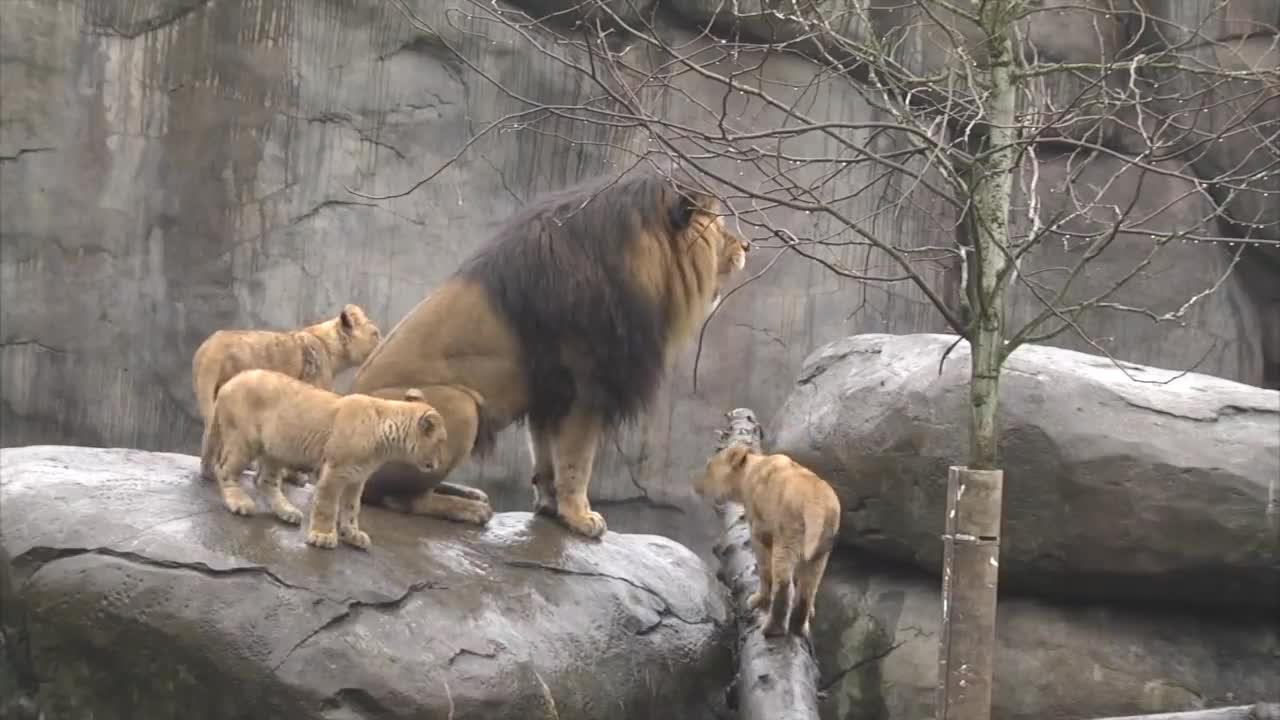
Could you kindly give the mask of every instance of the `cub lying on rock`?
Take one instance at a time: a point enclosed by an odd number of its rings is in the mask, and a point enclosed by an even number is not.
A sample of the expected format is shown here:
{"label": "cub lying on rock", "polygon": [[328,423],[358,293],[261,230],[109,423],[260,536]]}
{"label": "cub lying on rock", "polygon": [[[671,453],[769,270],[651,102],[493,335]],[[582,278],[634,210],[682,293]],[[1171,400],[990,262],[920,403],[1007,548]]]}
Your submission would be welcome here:
{"label": "cub lying on rock", "polygon": [[[768,616],[762,632],[767,636],[781,635],[786,630],[808,637],[814,610],[814,600],[839,528],[841,508],[836,493],[823,479],[785,455],[755,453],[743,446],[733,446],[717,452],[708,462],[704,471],[694,482],[695,493],[719,502],[732,501],[745,506],[760,577],[760,588],[748,601],[757,610],[768,608]],[[795,580],[794,607],[791,586]]]}
{"label": "cub lying on rock", "polygon": [[[220,386],[241,371],[252,369],[274,370],[324,389],[331,389],[334,375],[363,363],[380,342],[380,330],[358,305],[347,304],[337,317],[293,331],[243,330],[220,330],[213,333],[197,348],[192,361],[192,383],[200,415],[206,427],[210,421],[214,398]],[[289,472],[291,481],[304,485],[305,480]],[[202,474],[211,479],[212,469],[202,465]]]}
{"label": "cub lying on rock", "polygon": [[446,435],[443,419],[416,388],[406,391],[404,400],[382,399],[360,394],[338,395],[275,371],[256,369],[238,373],[218,389],[202,443],[202,466],[212,467],[225,506],[233,513],[249,515],[256,504],[239,486],[240,473],[252,459],[259,462],[256,482],[277,518],[294,525],[302,521],[302,513],[287,500],[280,486],[286,468],[319,469],[320,475],[314,491],[306,543],[331,549],[340,540],[364,549],[371,545],[370,537],[358,528],[361,491],[370,473],[386,461],[406,462],[428,473],[438,466]]}

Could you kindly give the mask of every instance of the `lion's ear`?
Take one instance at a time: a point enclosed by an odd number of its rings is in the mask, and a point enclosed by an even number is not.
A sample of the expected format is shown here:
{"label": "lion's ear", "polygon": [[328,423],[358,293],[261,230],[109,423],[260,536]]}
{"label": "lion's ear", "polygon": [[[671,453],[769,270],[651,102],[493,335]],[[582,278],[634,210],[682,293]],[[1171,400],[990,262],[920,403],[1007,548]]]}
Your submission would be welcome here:
{"label": "lion's ear", "polygon": [[410,388],[405,391],[404,398],[405,401],[418,402],[426,402],[425,396],[419,388]]}
{"label": "lion's ear", "polygon": [[419,416],[418,423],[418,428],[424,435],[428,435],[434,432],[438,425],[440,418],[438,414],[434,411],[430,411]]}

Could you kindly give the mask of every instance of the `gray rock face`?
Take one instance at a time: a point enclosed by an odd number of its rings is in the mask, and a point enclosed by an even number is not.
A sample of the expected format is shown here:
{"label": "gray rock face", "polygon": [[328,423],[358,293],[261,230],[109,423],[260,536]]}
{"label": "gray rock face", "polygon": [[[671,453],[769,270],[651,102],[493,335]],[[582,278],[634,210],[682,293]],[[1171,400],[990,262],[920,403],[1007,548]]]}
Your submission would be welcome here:
{"label": "gray rock face", "polygon": [[485,530],[367,509],[361,519],[376,543],[369,555],[347,547],[326,553],[304,546],[301,531],[263,513],[248,519],[234,517],[219,505],[213,484],[196,479],[197,458],[135,451],[44,446],[3,450],[0,512],[6,665],[51,720],[86,718],[196,718],[260,717],[295,718],[710,718],[732,673],[727,601],[714,575],[690,551],[663,537],[609,533],[601,542],[581,542],[554,524],[524,513],[498,514]]}
{"label": "gray rock face", "polygon": [[[1168,712],[1280,699],[1280,627],[1275,617],[1234,622],[1207,618],[1200,614],[1054,604],[1001,594],[997,615],[992,717],[1001,720],[1083,720],[1108,716]],[[888,568],[847,554],[833,560],[819,594],[814,631],[826,697],[822,709],[823,720],[927,720],[933,716],[941,617],[938,579]]]}
{"label": "gray rock face", "polygon": [[[1001,383],[1002,438],[1000,463],[1005,475],[1000,588],[1032,589],[1059,597],[1137,599],[1156,605],[1187,603],[1280,612],[1280,518],[1273,500],[1280,492],[1280,393],[1192,373],[1163,385],[1175,372],[1126,364],[1123,372],[1103,357],[1054,348],[1022,346],[1007,360]],[[799,381],[766,432],[766,446],[808,465],[837,487],[845,513],[840,530],[843,544],[939,571],[947,466],[965,463],[968,452],[968,345],[957,345],[939,374],[939,362],[953,335],[863,335],[831,343],[809,357]]]}

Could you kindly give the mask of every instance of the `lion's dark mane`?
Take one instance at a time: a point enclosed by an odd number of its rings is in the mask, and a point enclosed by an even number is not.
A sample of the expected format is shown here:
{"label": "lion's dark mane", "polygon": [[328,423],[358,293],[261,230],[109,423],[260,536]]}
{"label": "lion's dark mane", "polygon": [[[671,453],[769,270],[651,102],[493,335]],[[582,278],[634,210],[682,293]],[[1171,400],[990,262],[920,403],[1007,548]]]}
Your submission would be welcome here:
{"label": "lion's dark mane", "polygon": [[[638,173],[620,178],[597,179],[538,197],[505,221],[490,243],[464,263],[458,274],[482,286],[518,337],[524,353],[530,399],[527,420],[535,426],[552,430],[576,401],[584,403],[610,430],[642,413],[655,396],[662,379],[668,321],[663,307],[656,306],[634,282],[625,251],[639,242],[669,241],[690,222],[695,206],[689,193],[678,192],[672,181],[656,173]],[[578,367],[567,367],[562,353],[566,348]]]}

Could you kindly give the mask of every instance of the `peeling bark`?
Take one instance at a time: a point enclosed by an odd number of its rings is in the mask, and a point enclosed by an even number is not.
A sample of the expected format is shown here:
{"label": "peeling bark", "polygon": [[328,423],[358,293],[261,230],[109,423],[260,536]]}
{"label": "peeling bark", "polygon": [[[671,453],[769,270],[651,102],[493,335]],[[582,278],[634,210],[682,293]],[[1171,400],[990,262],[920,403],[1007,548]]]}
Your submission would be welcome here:
{"label": "peeling bark", "polygon": [[[737,616],[737,650],[738,668],[734,691],[739,720],[817,720],[819,670],[810,642],[793,634],[767,640],[760,630],[761,620],[746,602],[758,586],[758,570],[750,545],[750,533],[744,508],[738,503],[725,503],[715,506],[724,532],[713,550],[720,562],[719,577],[730,589]],[[733,445],[743,445],[757,452],[762,452],[762,432],[752,412],[744,407],[727,413],[728,426],[721,431],[717,450]]]}

